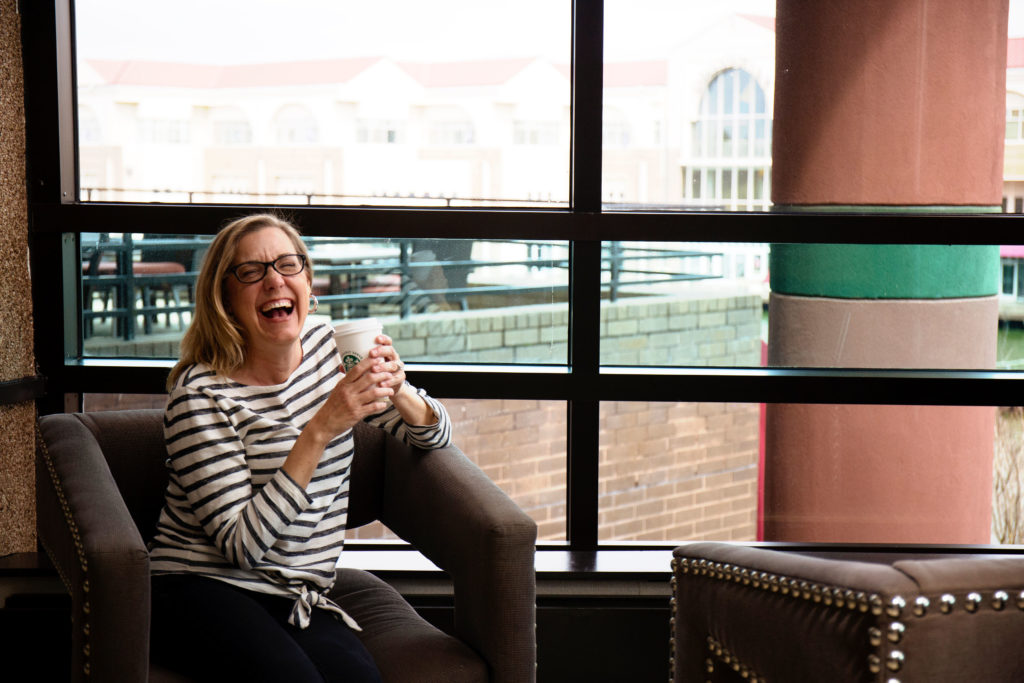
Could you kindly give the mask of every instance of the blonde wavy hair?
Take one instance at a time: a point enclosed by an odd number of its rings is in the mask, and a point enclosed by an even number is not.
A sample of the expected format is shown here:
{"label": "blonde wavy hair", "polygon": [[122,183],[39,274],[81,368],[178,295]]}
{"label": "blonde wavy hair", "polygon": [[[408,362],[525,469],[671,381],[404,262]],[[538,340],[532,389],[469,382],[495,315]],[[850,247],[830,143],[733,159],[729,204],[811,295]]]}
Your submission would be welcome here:
{"label": "blonde wavy hair", "polygon": [[245,236],[266,228],[277,228],[284,232],[295,246],[295,252],[306,258],[305,274],[308,282],[312,284],[313,272],[312,262],[298,229],[287,220],[272,213],[260,213],[239,218],[225,225],[214,238],[204,258],[195,286],[195,308],[192,320],[181,341],[179,362],[171,369],[166,388],[171,389],[185,370],[192,364],[204,363],[221,375],[228,376],[243,364],[246,353],[246,343],[240,326],[229,312],[225,304],[226,294],[225,280],[236,256],[239,243]]}

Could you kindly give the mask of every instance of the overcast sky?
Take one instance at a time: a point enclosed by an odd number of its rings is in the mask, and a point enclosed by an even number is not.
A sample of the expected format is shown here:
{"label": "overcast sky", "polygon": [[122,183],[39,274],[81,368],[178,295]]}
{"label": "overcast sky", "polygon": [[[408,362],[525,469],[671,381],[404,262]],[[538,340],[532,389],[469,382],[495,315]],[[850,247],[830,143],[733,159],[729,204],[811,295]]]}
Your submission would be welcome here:
{"label": "overcast sky", "polygon": [[[252,63],[360,56],[386,56],[427,61],[462,60],[471,58],[544,56],[559,62],[569,62],[571,7],[569,0],[174,0],[77,0],[77,37],[80,55],[85,58],[142,59],[224,64]],[[605,0],[606,60],[613,61],[667,56],[669,48],[732,12],[774,17],[775,0]],[[1010,36],[1024,36],[1024,0],[1011,0]]]}
{"label": "overcast sky", "polygon": [[[473,57],[504,57],[545,56],[565,63],[569,61],[571,5],[568,0],[180,0],[77,0],[76,23],[80,56],[87,58],[148,59],[227,64],[356,56],[390,56],[401,59],[452,60]],[[774,0],[606,0],[606,57],[611,60],[665,56],[669,47],[730,11],[774,16]]]}

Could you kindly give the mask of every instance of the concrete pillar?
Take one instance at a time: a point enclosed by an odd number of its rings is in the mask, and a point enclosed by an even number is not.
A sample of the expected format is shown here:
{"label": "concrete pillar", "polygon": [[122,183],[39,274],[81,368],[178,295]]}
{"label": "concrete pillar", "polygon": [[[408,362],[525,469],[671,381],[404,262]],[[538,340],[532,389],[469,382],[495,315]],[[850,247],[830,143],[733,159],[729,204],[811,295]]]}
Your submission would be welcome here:
{"label": "concrete pillar", "polygon": [[[918,213],[998,211],[1001,203],[1008,0],[869,0],[857,3],[823,0],[778,0],[772,199],[778,210],[844,210]],[[839,396],[836,405],[768,405],[766,418],[765,539],[798,541],[984,543],[990,540],[994,408],[843,405]],[[772,244],[768,365],[772,366],[971,369],[995,367],[999,246]]]}
{"label": "concrete pillar", "polygon": [[[25,128],[20,23],[16,0],[0,0],[0,81],[3,85],[0,101],[0,275],[5,289],[0,304],[0,382],[15,382],[35,375],[33,341],[31,284],[29,279],[27,234],[28,224],[25,155]],[[35,518],[34,437],[35,405],[29,401],[0,406],[0,552],[0,556],[17,552],[32,552],[36,551]]]}

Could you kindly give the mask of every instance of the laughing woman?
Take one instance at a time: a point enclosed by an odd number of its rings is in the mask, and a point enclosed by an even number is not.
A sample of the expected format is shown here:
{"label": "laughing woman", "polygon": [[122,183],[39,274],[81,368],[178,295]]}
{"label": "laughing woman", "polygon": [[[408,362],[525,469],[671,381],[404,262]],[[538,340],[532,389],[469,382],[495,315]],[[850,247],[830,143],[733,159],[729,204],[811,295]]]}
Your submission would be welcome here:
{"label": "laughing woman", "polygon": [[327,597],[344,541],[353,446],[352,426],[363,420],[421,448],[441,448],[450,442],[450,419],[441,405],[405,381],[404,366],[387,335],[381,335],[365,360],[345,374],[341,368],[330,324],[307,324],[312,280],[310,257],[295,227],[278,217],[260,214],[236,220],[222,229],[212,242],[197,279],[195,317],[183,339],[181,359],[171,372],[165,422],[170,478],[151,553],[153,593],[153,660],[200,680],[333,681],[379,681],[377,667],[356,634],[360,626]]}

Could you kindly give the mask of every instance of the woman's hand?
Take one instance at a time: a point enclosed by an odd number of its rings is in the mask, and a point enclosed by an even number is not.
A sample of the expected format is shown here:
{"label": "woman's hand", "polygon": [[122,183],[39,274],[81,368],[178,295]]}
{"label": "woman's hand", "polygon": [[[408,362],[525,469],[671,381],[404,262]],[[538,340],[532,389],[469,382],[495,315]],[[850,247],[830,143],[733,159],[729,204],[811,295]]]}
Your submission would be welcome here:
{"label": "woman's hand", "polygon": [[[383,411],[387,406],[386,400],[396,392],[391,387],[391,373],[381,368],[373,358],[368,356],[342,376],[313,420],[323,419],[322,423],[331,434],[330,439],[350,428],[367,416]],[[339,373],[344,371],[339,366]]]}
{"label": "woman's hand", "polygon": [[373,372],[389,373],[390,377],[382,383],[382,386],[391,388],[396,396],[401,391],[406,379],[404,365],[393,345],[392,339],[386,335],[382,334],[374,339],[378,345],[369,351],[368,358],[376,361],[373,366]]}
{"label": "woman's hand", "polygon": [[406,423],[410,425],[424,426],[435,424],[438,419],[428,404],[414,391],[404,390],[406,378],[405,365],[392,345],[392,339],[383,334],[374,339],[379,345],[368,352],[368,359],[374,361],[373,371],[387,374],[388,378],[381,383],[381,387],[392,390],[392,402]]}
{"label": "woman's hand", "polygon": [[[374,371],[376,360],[368,357],[344,374],[325,401],[300,434],[282,467],[293,480],[304,488],[308,485],[328,443],[333,439],[369,415],[381,412],[387,408],[386,399],[395,393],[390,387],[390,373]],[[344,371],[339,364],[339,373]]]}

